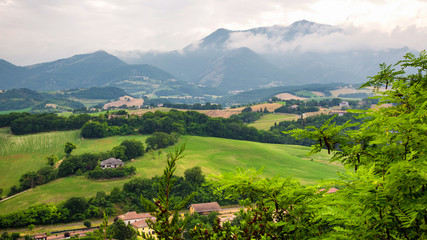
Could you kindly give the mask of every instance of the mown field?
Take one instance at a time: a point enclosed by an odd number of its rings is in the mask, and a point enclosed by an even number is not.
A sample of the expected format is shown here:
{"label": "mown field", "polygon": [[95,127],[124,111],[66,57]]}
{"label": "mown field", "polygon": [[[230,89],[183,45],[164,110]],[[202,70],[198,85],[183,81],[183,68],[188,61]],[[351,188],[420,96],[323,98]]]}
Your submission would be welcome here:
{"label": "mown field", "polygon": [[[336,177],[336,172],[344,169],[339,165],[327,163],[328,156],[324,153],[311,157],[307,157],[308,147],[290,145],[268,144],[208,137],[182,136],[179,144],[186,142],[186,157],[179,162],[177,169],[177,174],[182,176],[186,169],[196,166],[200,166],[206,175],[234,171],[238,168],[259,168],[264,167],[264,176],[270,177],[278,175],[283,177],[294,176],[305,184],[310,184],[322,179]],[[2,143],[8,144],[8,148],[2,148],[2,153],[0,157],[2,176],[8,176],[1,178],[3,188],[17,183],[21,172],[36,170],[45,164],[44,156],[52,153],[57,154],[62,154],[64,143],[69,140],[75,142],[78,148],[72,154],[78,154],[86,152],[93,152],[106,151],[119,144],[125,139],[136,139],[144,142],[147,136],[120,136],[101,139],[88,139],[84,140],[79,138],[79,131],[60,132],[37,134],[19,137],[9,135],[2,128],[1,138]],[[97,191],[110,191],[116,186],[120,187],[130,179],[106,180],[90,180],[82,176],[73,176],[56,180],[44,185],[39,186],[6,201],[0,203],[0,213],[6,213],[26,208],[37,203],[59,202],[73,196],[79,196],[90,197],[95,195]],[[143,156],[128,164],[137,168],[137,176],[150,177],[161,174],[165,164],[166,152],[173,150],[173,146],[166,149],[147,153]],[[10,142],[18,142],[18,139],[26,144],[14,145]],[[19,154],[20,149],[24,150],[23,156]],[[25,171],[17,171],[24,167]],[[5,166],[10,170],[4,170]]]}
{"label": "mown field", "polygon": [[287,114],[278,113],[274,114],[269,114],[265,115],[258,120],[252,123],[248,124],[248,126],[254,127],[258,129],[259,130],[268,130],[271,128],[270,127],[274,126],[274,123],[278,123],[282,121],[289,121],[298,119],[298,116],[295,114]]}
{"label": "mown field", "polygon": [[82,141],[80,138],[80,131],[72,131],[54,132],[18,136],[9,134],[9,128],[0,128],[0,188],[3,188],[6,192],[11,186],[19,184],[19,179],[21,175],[29,171],[36,171],[47,164],[46,157],[53,154],[58,156],[61,158],[65,155],[64,150],[64,144],[68,141],[78,144]]}

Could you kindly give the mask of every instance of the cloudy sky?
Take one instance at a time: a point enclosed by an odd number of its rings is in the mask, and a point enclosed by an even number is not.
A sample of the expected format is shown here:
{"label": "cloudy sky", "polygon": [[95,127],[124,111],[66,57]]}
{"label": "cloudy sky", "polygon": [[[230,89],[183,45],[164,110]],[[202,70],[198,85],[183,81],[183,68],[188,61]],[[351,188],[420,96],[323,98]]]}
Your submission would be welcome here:
{"label": "cloudy sky", "polygon": [[352,48],[369,48],[408,47],[418,50],[427,49],[427,0],[247,0],[76,0],[0,0],[0,58],[18,65],[26,65],[69,57],[76,54],[93,52],[102,49],[110,52],[136,50],[146,51],[151,50],[163,51],[180,49],[204,37],[219,28],[226,28],[232,30],[242,30],[263,26],[282,25],[286,26],[303,19],[319,23],[333,25],[345,29],[345,35],[335,36],[330,39],[322,39],[313,44],[313,39],[301,39],[308,46],[324,45],[329,42],[329,48],[347,49]]}

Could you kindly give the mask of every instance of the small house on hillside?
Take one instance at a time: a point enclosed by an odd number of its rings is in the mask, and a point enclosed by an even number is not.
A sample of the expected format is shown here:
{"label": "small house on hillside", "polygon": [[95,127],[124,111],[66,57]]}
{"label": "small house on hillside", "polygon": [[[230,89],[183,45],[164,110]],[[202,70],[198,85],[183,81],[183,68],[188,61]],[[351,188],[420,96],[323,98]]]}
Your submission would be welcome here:
{"label": "small house on hillside", "polygon": [[121,167],[125,165],[124,162],[119,159],[114,158],[110,158],[105,160],[100,163],[100,167],[103,169],[108,168],[116,168]]}
{"label": "small house on hillside", "polygon": [[190,210],[190,214],[194,214],[194,212],[197,212],[199,214],[203,215],[207,215],[211,212],[219,212],[221,209],[220,205],[216,202],[210,202],[210,203],[192,204],[188,207]]}
{"label": "small house on hillside", "polygon": [[131,211],[133,212],[128,212],[124,214],[118,216],[118,218],[123,220],[126,224],[133,223],[143,220],[151,219],[153,220],[156,218],[149,213],[136,213],[136,211]]}

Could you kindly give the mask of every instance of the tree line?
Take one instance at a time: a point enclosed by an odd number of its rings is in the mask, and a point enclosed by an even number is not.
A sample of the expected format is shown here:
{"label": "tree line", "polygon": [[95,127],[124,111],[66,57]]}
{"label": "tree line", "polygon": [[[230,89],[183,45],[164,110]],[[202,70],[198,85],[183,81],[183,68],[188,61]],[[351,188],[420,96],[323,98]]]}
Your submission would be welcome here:
{"label": "tree line", "polygon": [[[156,196],[160,188],[159,181],[161,177],[157,176],[152,178],[133,178],[121,188],[116,187],[108,194],[103,191],[97,192],[95,196],[90,198],[78,197],[72,197],[61,203],[57,204],[48,203],[32,206],[27,209],[7,214],[0,215],[0,229],[10,228],[25,227],[31,224],[44,225],[59,223],[65,223],[75,221],[79,221],[92,218],[102,218],[104,213],[109,216],[118,215],[128,211],[147,212],[140,200],[141,195],[147,198],[152,198]],[[234,201],[230,201],[218,196],[213,193],[214,189],[208,186],[203,186],[206,182],[205,177],[200,167],[196,167],[185,170],[183,177],[174,176],[175,185],[172,190],[174,194],[171,197],[172,204],[176,204],[188,195],[194,192],[198,193],[191,203],[217,201],[223,204],[237,203]]]}

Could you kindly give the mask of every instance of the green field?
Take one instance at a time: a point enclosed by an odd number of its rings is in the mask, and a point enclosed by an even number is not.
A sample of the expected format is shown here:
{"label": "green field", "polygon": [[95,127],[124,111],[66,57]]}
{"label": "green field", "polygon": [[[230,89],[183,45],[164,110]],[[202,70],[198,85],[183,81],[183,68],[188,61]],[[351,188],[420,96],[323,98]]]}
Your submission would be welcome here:
{"label": "green field", "polygon": [[32,109],[30,108],[23,108],[25,109],[12,110],[4,111],[0,111],[0,115],[3,114],[8,114],[14,112],[28,112]]}
{"label": "green field", "polygon": [[296,95],[309,98],[317,98],[320,97],[316,95],[310,91],[304,90],[300,90],[294,93],[296,94]]}
{"label": "green field", "polygon": [[46,157],[53,154],[59,156],[61,159],[65,154],[63,153],[65,144],[68,140],[78,145],[82,141],[80,138],[80,131],[68,131],[44,133],[16,136],[9,133],[9,128],[0,128],[0,188],[2,188],[6,191],[13,185],[18,185],[20,176],[29,171],[36,171],[47,164]]}
{"label": "green field", "polygon": [[[179,144],[187,142],[185,153],[186,157],[178,162],[177,174],[181,176],[186,169],[196,166],[200,166],[206,175],[236,170],[236,168],[259,168],[264,167],[264,176],[294,176],[305,184],[311,184],[318,180],[335,177],[337,171],[344,170],[341,166],[327,163],[329,157],[325,152],[311,158],[307,157],[308,147],[289,145],[271,144],[207,137],[183,136]],[[17,183],[20,175],[17,170],[24,167],[28,170],[22,171],[36,170],[45,163],[43,156],[53,152],[61,153],[64,144],[68,139],[76,143],[77,149],[72,153],[77,154],[85,152],[96,152],[109,150],[125,139],[134,139],[145,141],[146,136],[120,136],[101,139],[93,139],[83,140],[78,137],[79,131],[60,132],[37,134],[19,137],[8,135],[2,128],[2,141],[7,143],[5,136],[9,138],[9,142],[16,138],[23,138],[26,143],[19,148],[26,152],[23,156],[19,155],[11,144],[6,152],[2,147],[1,162],[1,174],[6,174],[1,179],[3,188]],[[79,196],[90,197],[95,195],[97,191],[104,191],[108,192],[116,186],[120,187],[130,179],[96,181],[87,179],[81,175],[59,179],[44,185],[38,186],[11,199],[0,203],[0,212],[5,213],[27,208],[34,204],[46,202],[60,202],[72,196]],[[137,167],[137,176],[150,177],[161,174],[165,164],[166,153],[174,148],[170,147],[165,150],[150,152],[126,164]],[[37,139],[40,144],[30,144],[31,139]],[[6,166],[10,170],[3,170]],[[52,142],[48,148],[48,142]]]}
{"label": "green field", "polygon": [[252,123],[248,124],[248,126],[254,127],[258,129],[259,130],[269,130],[272,125],[273,127],[275,122],[276,123],[283,121],[288,121],[297,119],[297,116],[294,114],[285,114],[277,113],[275,114],[269,114],[265,115],[258,120]]}

